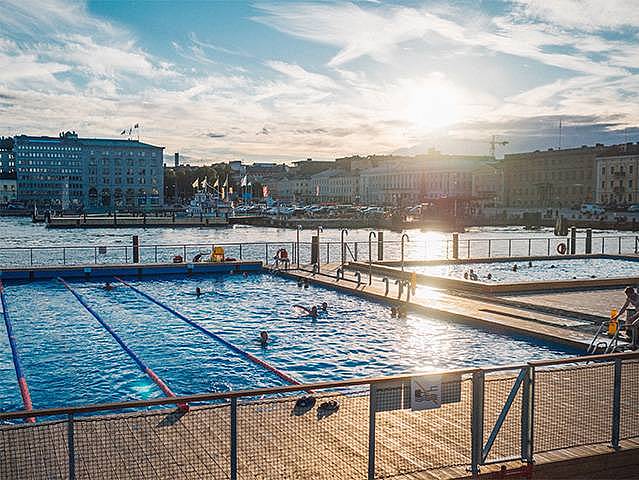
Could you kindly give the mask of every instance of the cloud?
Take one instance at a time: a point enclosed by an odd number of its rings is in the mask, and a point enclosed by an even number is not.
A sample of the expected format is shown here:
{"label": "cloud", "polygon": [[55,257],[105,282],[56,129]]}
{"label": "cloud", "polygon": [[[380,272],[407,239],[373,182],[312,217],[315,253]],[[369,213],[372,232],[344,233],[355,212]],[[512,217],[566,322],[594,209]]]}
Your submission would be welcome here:
{"label": "cloud", "polygon": [[278,72],[288,77],[296,82],[300,85],[318,89],[326,89],[330,90],[338,88],[338,86],[334,80],[327,76],[307,71],[302,67],[296,64],[292,64],[281,61],[271,60],[266,62],[266,65]]}
{"label": "cloud", "polygon": [[217,139],[218,138],[222,138],[226,137],[226,134],[223,133],[209,132],[205,134],[206,137],[211,138]]}

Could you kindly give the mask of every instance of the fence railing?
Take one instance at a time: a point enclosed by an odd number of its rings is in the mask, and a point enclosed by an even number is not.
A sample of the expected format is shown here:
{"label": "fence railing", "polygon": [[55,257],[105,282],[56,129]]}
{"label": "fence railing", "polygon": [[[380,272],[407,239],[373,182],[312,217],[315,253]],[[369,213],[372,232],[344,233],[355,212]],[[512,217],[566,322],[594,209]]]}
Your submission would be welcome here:
{"label": "fence railing", "polygon": [[[0,425],[0,443],[11,448],[0,449],[0,478],[73,478],[95,475],[128,477],[127,472],[155,478],[176,478],[179,473],[196,478],[378,478],[463,465],[476,474],[481,466],[515,459],[531,464],[537,454],[586,445],[605,444],[619,449],[621,440],[639,437],[639,353],[624,353],[545,361],[501,367],[475,368],[427,374],[393,376],[167,398],[21,412],[0,412],[0,422],[17,422],[28,417],[37,417],[37,423]],[[189,413],[154,409],[188,402],[192,407]],[[311,390],[314,400],[297,396]]]}
{"label": "fence railing", "polygon": [[[277,250],[284,248],[289,252],[293,264],[297,263],[298,256],[302,264],[310,263],[312,246],[311,242],[279,241],[275,242],[236,242],[180,244],[143,244],[136,248],[132,245],[113,244],[101,245],[61,245],[0,247],[0,267],[21,267],[55,265],[106,264],[123,264],[134,263],[137,254],[138,263],[171,263],[176,255],[189,263],[200,253],[206,259],[216,245],[225,248],[225,257],[273,263]],[[568,241],[563,237],[497,238],[459,238],[456,252],[451,239],[430,239],[404,242],[404,260],[444,259],[494,258],[522,256],[538,257],[558,254],[558,246]],[[369,258],[369,250],[373,261],[384,260],[401,260],[401,240],[386,240],[381,243],[382,258],[379,257],[380,243],[364,241],[324,241],[320,243],[319,256],[321,263],[339,262],[343,257],[347,261]],[[592,238],[590,251],[595,254],[639,254],[639,236],[599,236]],[[583,255],[586,251],[586,237],[576,237],[575,253]]]}

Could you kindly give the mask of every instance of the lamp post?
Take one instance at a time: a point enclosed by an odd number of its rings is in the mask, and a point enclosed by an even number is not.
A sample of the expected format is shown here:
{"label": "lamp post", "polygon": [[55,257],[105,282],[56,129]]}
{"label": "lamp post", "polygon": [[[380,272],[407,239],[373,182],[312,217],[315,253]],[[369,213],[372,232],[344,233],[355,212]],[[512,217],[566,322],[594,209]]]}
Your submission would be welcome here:
{"label": "lamp post", "polygon": [[368,245],[369,267],[369,285],[373,284],[372,283],[372,238],[377,238],[377,236],[375,232],[371,231],[370,233],[369,231]]}
{"label": "lamp post", "polygon": [[317,227],[317,273],[321,272],[320,271],[321,259],[321,250],[320,237],[320,233],[323,232],[323,228],[320,224]]}

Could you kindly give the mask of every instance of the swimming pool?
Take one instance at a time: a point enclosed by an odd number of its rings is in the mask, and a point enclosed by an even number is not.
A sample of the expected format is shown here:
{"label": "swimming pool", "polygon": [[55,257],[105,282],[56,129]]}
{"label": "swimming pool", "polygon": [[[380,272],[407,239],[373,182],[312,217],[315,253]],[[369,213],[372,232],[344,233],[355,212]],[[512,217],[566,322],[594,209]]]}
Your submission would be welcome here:
{"label": "swimming pool", "polygon": [[[387,305],[320,287],[299,288],[294,281],[267,274],[153,278],[129,281],[135,286],[168,304],[231,342],[304,382],[308,382],[513,362],[578,354],[563,346],[546,344],[531,338],[509,336],[412,313],[403,319],[391,318]],[[5,285],[9,313],[35,408],[54,407],[158,397],[163,394],[136,366],[123,350],[60,282],[50,281]],[[284,383],[279,377],[233,352],[121,284],[111,291],[102,290],[102,283],[88,282],[69,283],[122,338],[178,395],[246,388],[276,386]],[[5,410],[22,409],[5,330],[3,324],[0,333],[0,409]],[[315,305],[325,301],[329,304],[328,312],[315,320],[301,316],[292,304]],[[260,330],[268,330],[270,337],[269,345],[263,348],[258,340]],[[193,293],[199,285],[203,293],[199,298]]]}
{"label": "swimming pool", "polygon": [[[639,277],[639,262],[628,259],[598,258],[579,258],[573,259],[533,260],[531,267],[527,261],[516,260],[429,265],[406,265],[405,270],[432,276],[445,276],[463,279],[465,274],[472,269],[478,276],[478,280],[484,282],[511,283],[542,281],[556,281],[578,279]],[[493,278],[488,278],[489,273]],[[513,269],[517,265],[516,271]]]}

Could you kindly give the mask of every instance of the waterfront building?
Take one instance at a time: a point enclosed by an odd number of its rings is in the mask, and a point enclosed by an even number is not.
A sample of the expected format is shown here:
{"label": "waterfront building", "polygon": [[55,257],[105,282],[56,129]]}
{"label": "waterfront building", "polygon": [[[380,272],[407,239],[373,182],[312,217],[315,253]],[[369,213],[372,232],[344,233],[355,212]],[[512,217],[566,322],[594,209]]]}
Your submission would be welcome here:
{"label": "waterfront building", "polygon": [[4,173],[6,174],[10,173],[15,172],[15,159],[13,150],[14,140],[10,137],[0,137],[0,173]]}
{"label": "waterfront building", "polygon": [[628,143],[611,147],[600,153],[596,159],[596,170],[597,174],[596,181],[595,197],[597,202],[606,205],[618,205],[639,203],[638,171],[639,165],[639,144]]}
{"label": "waterfront building", "polygon": [[314,199],[314,203],[348,203],[346,204],[358,203],[360,199],[359,187],[360,179],[359,175],[348,171],[335,169],[329,169],[316,174],[310,177],[310,192]]}
{"label": "waterfront building", "polygon": [[578,148],[564,149],[560,150],[554,149],[505,155],[503,160],[504,190],[504,205],[511,207],[564,208],[577,207],[585,202],[593,202],[595,193],[595,160],[598,154],[606,149],[601,143],[593,147],[585,146]]}
{"label": "waterfront building", "polygon": [[432,149],[428,154],[411,157],[389,156],[376,167],[364,170],[360,172],[361,193],[362,201],[366,203],[386,205],[408,205],[432,200],[449,198],[456,199],[469,199],[472,195],[472,184],[473,172],[490,160],[490,157],[480,156],[454,155],[446,155]]}
{"label": "waterfront building", "polygon": [[307,176],[298,176],[288,175],[274,182],[271,191],[272,197],[281,201],[289,203],[303,203],[315,201],[311,189],[311,179]]}
{"label": "waterfront building", "polygon": [[5,205],[11,202],[16,201],[17,197],[16,194],[16,173],[8,173],[0,172],[0,205]]}
{"label": "waterfront building", "polygon": [[83,208],[88,211],[109,211],[115,209],[150,209],[160,207],[164,201],[163,148],[133,140],[81,138],[74,132],[65,132],[56,137],[19,135],[15,139],[14,149],[18,200],[30,205],[59,208]]}
{"label": "waterfront building", "polygon": [[476,169],[472,172],[472,190],[471,194],[474,199],[478,200],[481,207],[497,207],[501,206],[503,198],[504,181],[503,176],[503,169],[500,162],[488,163]]}

